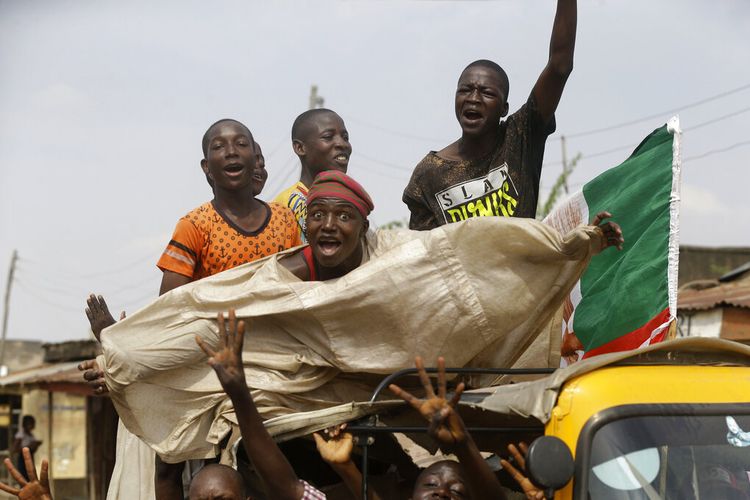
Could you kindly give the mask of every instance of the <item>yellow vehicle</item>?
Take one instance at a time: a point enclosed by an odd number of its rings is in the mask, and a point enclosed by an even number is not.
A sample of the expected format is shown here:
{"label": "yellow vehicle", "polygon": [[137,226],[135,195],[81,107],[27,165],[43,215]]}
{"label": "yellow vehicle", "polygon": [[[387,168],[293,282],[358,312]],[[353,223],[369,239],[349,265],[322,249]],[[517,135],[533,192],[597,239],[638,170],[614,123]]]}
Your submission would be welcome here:
{"label": "yellow vehicle", "polygon": [[[532,443],[527,459],[528,472],[536,483],[556,491],[554,497],[561,499],[750,499],[750,348],[736,343],[711,339],[685,339],[667,342],[643,350],[592,359],[558,372],[545,379],[527,384],[536,394],[526,394],[531,398],[554,394],[552,406],[526,404],[522,398],[508,402],[508,408],[537,414],[545,424],[543,437]],[[496,398],[508,390],[499,388],[491,397]]]}

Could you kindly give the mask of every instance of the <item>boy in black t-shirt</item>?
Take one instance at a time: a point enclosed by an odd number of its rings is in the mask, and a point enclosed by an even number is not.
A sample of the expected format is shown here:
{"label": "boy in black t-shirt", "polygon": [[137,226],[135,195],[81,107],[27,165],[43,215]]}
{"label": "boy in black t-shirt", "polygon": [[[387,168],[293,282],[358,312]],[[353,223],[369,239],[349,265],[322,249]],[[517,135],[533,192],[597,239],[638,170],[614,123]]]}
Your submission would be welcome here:
{"label": "boy in black t-shirt", "polygon": [[558,0],[551,38],[549,60],[537,81],[526,103],[517,111],[501,122],[508,112],[509,81],[505,71],[493,61],[479,60],[468,65],[459,78],[455,100],[455,113],[462,130],[461,138],[438,152],[430,152],[416,167],[402,197],[411,212],[409,228],[419,230],[428,230],[444,224],[480,216],[535,217],[545,140],[555,129],[554,113],[573,65],[577,11],[576,0]]}

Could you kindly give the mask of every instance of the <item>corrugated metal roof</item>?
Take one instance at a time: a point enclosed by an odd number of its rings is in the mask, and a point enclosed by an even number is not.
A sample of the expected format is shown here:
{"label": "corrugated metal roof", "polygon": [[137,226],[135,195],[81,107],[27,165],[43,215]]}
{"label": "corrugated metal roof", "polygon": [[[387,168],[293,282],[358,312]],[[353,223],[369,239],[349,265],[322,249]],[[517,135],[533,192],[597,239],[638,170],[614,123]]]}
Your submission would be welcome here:
{"label": "corrugated metal roof", "polygon": [[728,306],[750,308],[750,280],[744,280],[718,284],[716,286],[700,289],[684,288],[679,291],[678,298],[678,309],[685,310],[705,310],[720,306]]}
{"label": "corrugated metal roof", "polygon": [[13,373],[5,377],[0,377],[0,387],[7,387],[13,385],[23,385],[66,382],[78,383],[85,384],[82,374],[77,367],[80,361],[41,365]]}

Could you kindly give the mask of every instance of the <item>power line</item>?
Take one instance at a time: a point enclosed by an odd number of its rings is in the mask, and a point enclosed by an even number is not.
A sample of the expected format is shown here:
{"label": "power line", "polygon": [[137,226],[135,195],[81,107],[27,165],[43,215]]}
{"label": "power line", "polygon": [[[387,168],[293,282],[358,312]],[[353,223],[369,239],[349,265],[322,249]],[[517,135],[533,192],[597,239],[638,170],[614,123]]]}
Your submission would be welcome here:
{"label": "power line", "polygon": [[388,179],[401,181],[406,183],[409,179],[409,177],[400,177],[386,172],[382,172],[376,169],[371,169],[366,172],[369,174],[373,174],[377,176],[384,177]]}
{"label": "power line", "polygon": [[426,142],[435,143],[445,143],[450,142],[449,140],[439,139],[393,130],[370,123],[347,115],[345,120],[352,122],[357,123],[366,127],[394,136]]}
{"label": "power line", "polygon": [[[272,198],[284,187],[290,178],[296,171],[295,159],[297,159],[296,155],[292,155],[282,167],[279,171],[279,174],[271,184],[269,188]],[[282,173],[284,173],[282,178]]]}
{"label": "power line", "polygon": [[686,132],[695,130],[704,126],[710,125],[724,120],[729,118],[734,117],[747,112],[750,111],[750,107],[747,107],[740,110],[706,121],[685,129],[683,130]]}
{"label": "power line", "polygon": [[[107,276],[111,276],[117,274],[130,270],[144,263],[153,261],[153,251],[148,254],[128,263],[118,267],[104,271],[99,271],[92,273],[88,273],[84,274],[67,270],[61,270],[57,268],[53,269],[45,269],[43,274],[51,273],[67,279],[69,278],[82,279],[89,279]],[[21,263],[29,263],[35,266],[44,267],[44,263],[35,261],[35,260],[23,257],[19,259]]]}
{"label": "power line", "polygon": [[273,147],[267,155],[263,155],[267,158],[271,157],[285,144],[290,140],[288,136],[284,136],[284,138]]}
{"label": "power line", "polygon": [[[40,284],[33,281],[33,275],[29,275],[25,272],[21,272],[21,277],[25,280],[24,282],[31,286],[35,289],[44,290],[44,291],[52,294],[73,295],[80,293],[79,291],[74,291],[71,287],[63,288],[52,286],[45,284]],[[22,271],[24,269],[18,269]],[[32,276],[31,280],[29,276]]]}
{"label": "power line", "polygon": [[[750,107],[747,107],[740,110],[711,119],[697,124],[691,127],[683,129],[683,132],[693,131],[702,127],[714,124],[750,111]],[[638,145],[636,144],[628,144],[590,154],[582,154],[581,159],[585,159],[592,158],[609,154],[622,150],[633,149]],[[562,161],[557,161],[555,162],[543,163],[543,166],[548,166],[562,164]]]}
{"label": "power line", "polygon": [[413,170],[415,168],[403,165],[388,162],[376,159],[364,154],[358,152],[355,154],[361,157],[361,158],[374,163],[394,169],[400,172],[406,172],[410,174]]}
{"label": "power line", "polygon": [[750,83],[738,87],[691,103],[676,108],[620,123],[615,125],[579,132],[572,134],[566,134],[566,137],[570,138],[586,136],[609,131],[639,123],[645,121],[659,118],[704,104],[745,90],[750,88]]}
{"label": "power line", "polygon": [[734,149],[745,146],[750,145],[750,140],[746,140],[723,148],[718,149],[710,150],[701,154],[685,158],[682,161],[682,164],[693,160],[705,158],[717,154],[727,152]]}
{"label": "power line", "polygon": [[25,282],[16,279],[15,283],[31,297],[48,305],[65,311],[72,312],[77,312],[84,315],[85,303],[82,303],[81,307],[77,307],[69,305],[62,304],[48,299],[38,294],[29,287],[26,286]]}
{"label": "power line", "polygon": [[[750,140],[746,140],[726,147],[707,151],[703,153],[682,159],[681,163],[684,164],[690,161],[704,158],[712,156],[718,154],[726,152],[742,147],[750,145]],[[582,186],[587,182],[581,182],[583,183],[572,184],[571,187],[576,188]]]}

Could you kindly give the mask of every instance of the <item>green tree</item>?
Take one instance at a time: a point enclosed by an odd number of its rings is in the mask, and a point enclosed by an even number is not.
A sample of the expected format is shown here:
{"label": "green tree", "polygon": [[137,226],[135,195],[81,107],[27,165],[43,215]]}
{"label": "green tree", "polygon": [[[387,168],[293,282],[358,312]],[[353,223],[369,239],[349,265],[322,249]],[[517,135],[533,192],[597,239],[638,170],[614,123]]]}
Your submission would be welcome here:
{"label": "green tree", "polygon": [[547,199],[543,202],[540,197],[538,204],[537,213],[537,219],[541,220],[548,215],[556,203],[563,193],[568,194],[568,186],[567,181],[579,161],[583,155],[579,152],[562,171],[553,185]]}

